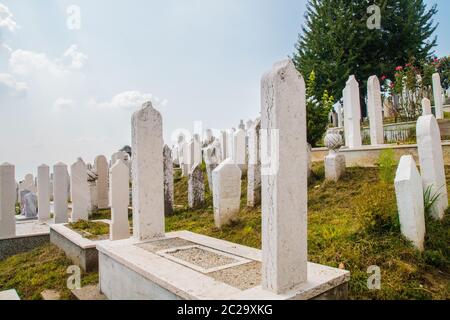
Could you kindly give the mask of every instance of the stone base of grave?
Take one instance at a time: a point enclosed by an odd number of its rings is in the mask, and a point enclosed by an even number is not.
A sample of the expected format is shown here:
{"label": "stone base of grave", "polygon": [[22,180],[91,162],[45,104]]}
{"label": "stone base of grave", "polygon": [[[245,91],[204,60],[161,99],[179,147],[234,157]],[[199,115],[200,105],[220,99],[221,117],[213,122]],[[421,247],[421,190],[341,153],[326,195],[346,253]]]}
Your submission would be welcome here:
{"label": "stone base of grave", "polygon": [[345,173],[346,169],[346,159],[344,155],[342,154],[336,153],[332,153],[325,157],[324,163],[325,169],[325,176],[326,180],[337,182],[342,176]]}
{"label": "stone base of grave", "polygon": [[[95,245],[109,238],[109,235],[105,236],[105,239],[91,240],[83,237],[82,235],[71,229],[65,224],[55,224],[50,227],[50,241],[55,245],[65,252],[66,256],[70,258],[74,264],[78,265],[82,269],[87,272],[95,271],[98,270],[98,252]],[[109,221],[101,220],[101,222],[107,222]]]}
{"label": "stone base of grave", "polygon": [[43,223],[36,220],[31,221],[27,220],[28,221],[20,221],[16,222],[16,236],[14,237],[4,238],[0,239],[0,261],[14,255],[26,252],[34,249],[50,241],[49,232],[49,226],[47,223]]}
{"label": "stone base of grave", "polygon": [[0,294],[0,301],[15,301],[20,300],[20,298],[17,293],[16,290],[12,289],[14,290],[1,291]]}
{"label": "stone base of grave", "polygon": [[259,250],[185,231],[167,233],[164,239],[142,242],[132,238],[114,242],[106,241],[97,244],[99,259],[100,290],[110,300],[224,300],[272,300],[343,299],[347,299],[350,272],[312,263],[308,263],[308,281],[286,294],[279,295],[263,290],[261,286],[261,251]]}

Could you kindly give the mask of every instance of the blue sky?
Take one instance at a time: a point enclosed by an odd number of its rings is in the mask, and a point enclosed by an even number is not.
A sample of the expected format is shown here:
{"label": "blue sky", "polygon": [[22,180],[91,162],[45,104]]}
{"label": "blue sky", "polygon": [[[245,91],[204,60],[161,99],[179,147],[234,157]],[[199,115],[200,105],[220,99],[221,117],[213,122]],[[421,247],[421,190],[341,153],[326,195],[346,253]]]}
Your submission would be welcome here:
{"label": "blue sky", "polygon": [[[151,97],[163,114],[165,139],[169,141],[172,132],[178,128],[193,129],[193,121],[202,121],[204,128],[224,129],[237,126],[240,120],[258,117],[260,107],[260,77],[274,62],[291,55],[303,20],[306,1],[280,0],[97,0],[50,0],[42,1],[20,0],[0,0],[0,45],[0,162],[8,161],[16,165],[18,180],[27,172],[34,172],[41,163],[52,165],[59,160],[72,164],[78,156],[91,163],[97,154],[110,155],[123,145],[130,143],[130,118],[138,103]],[[440,25],[437,31],[439,47],[435,50],[439,56],[450,54],[449,20],[450,0],[431,0],[426,3],[437,3],[440,12],[436,18]],[[67,7],[77,5],[81,10],[81,30],[71,30],[67,26]]]}

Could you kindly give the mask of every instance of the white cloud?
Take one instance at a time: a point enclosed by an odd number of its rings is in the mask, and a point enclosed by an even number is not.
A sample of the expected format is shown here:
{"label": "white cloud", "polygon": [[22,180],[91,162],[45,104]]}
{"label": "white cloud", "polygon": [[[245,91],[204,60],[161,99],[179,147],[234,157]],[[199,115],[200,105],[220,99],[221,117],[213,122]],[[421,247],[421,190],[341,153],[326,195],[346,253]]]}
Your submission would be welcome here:
{"label": "white cloud", "polygon": [[61,77],[71,73],[71,71],[81,69],[87,60],[87,56],[79,51],[77,45],[72,45],[63,55],[61,59],[50,60],[45,53],[38,53],[19,49],[12,52],[9,61],[9,67],[13,73],[21,75],[29,75],[38,72],[47,72],[56,77]]}
{"label": "white cloud", "polygon": [[117,109],[126,109],[124,110],[134,109],[139,107],[146,102],[151,101],[155,107],[167,105],[167,100],[160,101],[157,97],[153,97],[153,95],[149,93],[143,93],[133,90],[135,91],[126,91],[118,94],[113,97],[110,101],[106,102],[98,102],[95,100],[91,100],[89,104],[91,107]]}
{"label": "white cloud", "polygon": [[64,98],[59,98],[54,102],[53,107],[53,109],[56,111],[62,111],[71,109],[74,107],[75,103],[73,100]]}
{"label": "white cloud", "polygon": [[4,5],[0,3],[0,28],[4,28],[10,31],[11,32],[15,32],[19,27],[9,9]]}
{"label": "white cloud", "polygon": [[84,65],[88,59],[87,55],[84,54],[78,50],[78,46],[76,45],[71,45],[66,51],[63,55],[63,59],[68,62],[69,67],[72,69],[81,69]]}
{"label": "white cloud", "polygon": [[2,47],[8,51],[8,53],[11,53],[13,51],[11,47],[6,44],[2,44]]}
{"label": "white cloud", "polygon": [[12,75],[5,73],[0,73],[0,94],[2,93],[6,93],[12,96],[21,96],[19,97],[26,95],[28,88],[27,84],[24,82],[20,82],[15,79]]}

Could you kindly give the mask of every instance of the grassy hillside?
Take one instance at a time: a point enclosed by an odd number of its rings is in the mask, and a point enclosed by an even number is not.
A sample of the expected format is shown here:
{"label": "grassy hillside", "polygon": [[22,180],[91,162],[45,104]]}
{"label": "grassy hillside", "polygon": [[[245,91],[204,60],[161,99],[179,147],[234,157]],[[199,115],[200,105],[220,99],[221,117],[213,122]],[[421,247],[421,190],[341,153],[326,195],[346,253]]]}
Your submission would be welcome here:
{"label": "grassy hillside", "polygon": [[[448,212],[443,222],[437,222],[427,218],[427,229],[426,250],[423,254],[414,249],[412,245],[401,236],[397,215],[396,201],[392,183],[384,183],[380,178],[379,168],[351,168],[339,183],[325,182],[323,164],[314,165],[312,177],[309,182],[308,242],[309,261],[351,270],[350,299],[450,299],[450,221]],[[259,248],[261,243],[261,208],[246,208],[246,180],[242,184],[242,197],[239,221],[218,231],[214,226],[212,199],[205,180],[207,190],[205,206],[196,210],[189,210],[187,206],[187,179],[177,176],[175,178],[175,215],[166,218],[166,231],[187,230],[253,247]],[[15,288],[23,299],[39,299],[40,292],[45,289],[54,289],[60,291],[66,300],[72,297],[66,288],[66,269],[71,264],[61,251],[51,245],[46,245],[31,252],[19,255],[0,262],[0,290]],[[367,289],[367,268],[372,265],[380,266],[382,274],[381,291],[371,291]],[[95,272],[82,276],[84,284],[96,283],[98,276]],[[108,218],[109,212],[101,212],[101,218]],[[450,168],[447,168],[447,177],[450,177]]]}

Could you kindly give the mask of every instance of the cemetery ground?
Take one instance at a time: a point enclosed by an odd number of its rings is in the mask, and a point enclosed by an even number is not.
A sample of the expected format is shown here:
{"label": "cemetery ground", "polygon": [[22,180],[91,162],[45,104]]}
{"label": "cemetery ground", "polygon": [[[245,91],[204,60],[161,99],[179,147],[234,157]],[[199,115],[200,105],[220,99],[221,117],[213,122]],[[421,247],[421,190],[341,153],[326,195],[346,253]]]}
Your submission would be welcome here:
{"label": "cemetery ground", "polygon": [[[309,180],[308,243],[309,261],[335,267],[345,268],[351,272],[349,299],[450,299],[450,222],[448,212],[442,222],[436,222],[427,217],[426,252],[421,253],[402,237],[398,221],[395,194],[393,184],[389,181],[395,174],[396,166],[376,168],[348,168],[346,174],[338,183],[325,182],[323,163],[315,163]],[[176,171],[175,178],[175,215],[166,218],[166,231],[187,230],[252,247],[259,248],[261,243],[261,207],[246,208],[246,179],[242,181],[242,196],[240,217],[238,221],[220,230],[214,227],[212,197],[205,182],[206,190],[205,205],[195,210],[188,209],[187,178],[181,178]],[[46,289],[59,291],[62,299],[74,299],[66,286],[67,277],[66,268],[72,264],[59,249],[49,244],[27,253],[12,257],[0,262],[0,290],[16,288],[22,299],[41,299],[40,293]],[[374,265],[381,268],[381,290],[369,290],[367,286],[368,267]],[[84,225],[80,223],[73,227],[100,235],[108,231],[100,225]],[[98,280],[98,273],[82,273],[82,285],[96,284]],[[96,215],[96,219],[108,218],[108,211],[102,211]],[[450,183],[450,167],[446,167],[447,179]]]}

